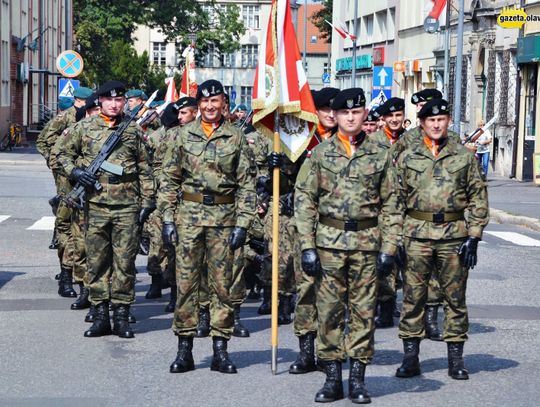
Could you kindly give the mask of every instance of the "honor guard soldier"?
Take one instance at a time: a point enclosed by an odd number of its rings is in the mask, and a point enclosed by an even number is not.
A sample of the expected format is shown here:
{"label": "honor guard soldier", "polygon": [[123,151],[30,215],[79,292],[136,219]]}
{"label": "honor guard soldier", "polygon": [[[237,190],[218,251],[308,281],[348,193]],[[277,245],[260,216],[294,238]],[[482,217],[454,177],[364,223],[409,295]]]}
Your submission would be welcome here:
{"label": "honor guard soldier", "polygon": [[[338,126],[337,135],[316,147],[303,165],[296,184],[295,213],[302,253],[301,258],[303,271],[317,280],[316,306],[318,315],[317,355],[323,366],[326,374],[326,382],[315,398],[315,402],[329,402],[343,398],[342,363],[350,357],[349,398],[355,403],[370,403],[370,397],[364,384],[365,368],[372,359],[374,352],[374,317],[376,305],[377,283],[376,263],[385,229],[387,208],[385,198],[388,193],[386,175],[388,151],[383,149],[371,138],[366,136],[361,130],[365,114],[365,99],[363,89],[354,88],[341,91],[335,98],[332,105]],[[346,310],[350,312],[348,332],[345,336]]]}
{"label": "honor guard soldier", "polygon": [[378,116],[375,116],[374,111],[376,109],[371,109],[368,113],[365,120],[364,121],[362,129],[366,135],[369,135],[378,131]]}
{"label": "honor guard soldier", "polygon": [[136,108],[144,103],[144,101],[148,99],[146,95],[142,90],[138,89],[131,89],[126,92],[125,96],[127,101],[127,113],[129,113],[133,112]]}
{"label": "honor guard soldier", "polygon": [[[113,324],[112,333],[123,338],[133,338],[134,334],[128,323],[130,305],[135,299],[135,259],[138,249],[139,229],[154,208],[152,180],[145,147],[142,138],[142,133],[134,122],[121,134],[121,141],[107,159],[109,165],[118,167],[121,175],[104,171],[95,175],[85,169],[98,155],[109,136],[116,130],[123,119],[123,111],[125,104],[125,89],[123,84],[117,81],[107,81],[96,91],[101,108],[100,115],[82,121],[71,131],[66,139],[64,150],[59,153],[58,160],[72,180],[87,187],[88,225],[85,237],[87,257],[87,284],[90,294],[90,301],[95,307],[95,315],[93,324],[85,333],[85,337],[95,337],[112,334],[109,316],[109,302],[113,309]],[[95,190],[96,180],[101,184],[101,189]]]}
{"label": "honor guard soldier", "polygon": [[[468,379],[462,356],[469,326],[465,295],[469,268],[475,267],[477,260],[477,247],[489,219],[487,189],[474,156],[459,143],[448,137],[450,114],[447,101],[435,98],[424,105],[418,115],[420,122],[422,137],[414,142],[400,154],[395,165],[395,183],[390,200],[403,224],[389,230],[389,237],[394,243],[393,251],[386,254],[394,255],[396,245],[403,240],[406,254],[406,265],[404,275],[404,297],[398,336],[403,340],[404,354],[403,364],[396,371],[396,377],[409,377],[420,375],[419,352],[420,341],[425,337],[424,315],[428,286],[433,271],[437,270],[444,301],[445,320],[443,338],[448,347],[448,373],[452,378],[460,380]],[[465,220],[465,211],[469,212]]]}
{"label": "honor guard soldier", "polygon": [[256,211],[255,178],[256,170],[252,155],[242,132],[223,118],[224,92],[222,84],[215,80],[209,80],[199,86],[196,96],[201,117],[177,131],[176,139],[168,149],[163,162],[163,173],[158,194],[158,205],[163,217],[163,238],[166,245],[176,245],[176,277],[178,289],[178,296],[173,323],[173,331],[178,337],[178,351],[176,359],[170,367],[170,373],[181,373],[195,369],[192,353],[193,339],[197,331],[199,304],[199,284],[205,260],[208,268],[208,283],[210,295],[210,323],[213,342],[213,355],[211,369],[225,373],[236,373],[236,367],[228,357],[227,344],[233,329],[233,310],[229,291],[231,286],[234,251],[245,244],[247,230],[251,225]]}

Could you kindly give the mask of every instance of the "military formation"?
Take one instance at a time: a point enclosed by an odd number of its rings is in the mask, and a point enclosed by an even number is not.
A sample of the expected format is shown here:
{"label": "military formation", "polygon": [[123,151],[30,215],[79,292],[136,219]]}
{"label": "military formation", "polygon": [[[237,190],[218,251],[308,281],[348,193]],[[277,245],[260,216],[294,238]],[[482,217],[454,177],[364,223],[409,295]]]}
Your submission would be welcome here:
{"label": "military formation", "polygon": [[[462,355],[469,328],[465,294],[469,269],[476,265],[478,244],[489,219],[486,179],[475,156],[463,146],[458,134],[450,132],[450,107],[437,89],[425,89],[414,94],[410,102],[416,106],[417,127],[405,129],[405,100],[393,97],[380,106],[367,109],[364,90],[327,88],[312,92],[319,123],[307,149],[296,162],[273,151],[272,145],[251,123],[252,112],[245,105],[233,106],[219,81],[209,80],[199,85],[196,97],[185,97],[160,106],[139,89],[128,90],[119,81],[108,81],[96,89],[78,88],[73,106],[68,106],[46,125],[38,140],[38,148],[54,176],[57,194],[50,202],[57,219],[51,248],[57,249],[59,261],[58,295],[75,298],[71,310],[89,310],[84,319],[91,324],[83,336],[91,338],[114,334],[122,338],[134,338],[132,305],[135,301],[136,255],[147,255],[147,271],[152,280],[145,297],[149,300],[160,298],[169,287],[171,299],[163,311],[173,313],[172,330],[178,341],[177,354],[168,371],[181,374],[195,369],[193,354],[194,338],[212,337],[212,371],[235,374],[238,369],[226,350],[231,337],[247,338],[251,334],[241,320],[241,306],[246,299],[260,301],[259,315],[271,314],[272,217],[279,216],[278,325],[291,325],[299,342],[299,354],[288,370],[292,375],[322,371],[327,376],[314,401],[330,402],[344,398],[342,364],[349,362],[348,399],[362,405],[372,401],[365,383],[366,367],[373,361],[375,330],[394,327],[394,318],[399,317],[398,334],[404,345],[403,361],[395,376],[406,379],[421,374],[420,343],[424,338],[448,343],[448,375],[457,380],[469,379]],[[273,175],[279,175],[279,213],[271,213]],[[437,325],[440,305],[445,313],[443,327]],[[401,308],[397,301],[400,288],[403,300]]]}

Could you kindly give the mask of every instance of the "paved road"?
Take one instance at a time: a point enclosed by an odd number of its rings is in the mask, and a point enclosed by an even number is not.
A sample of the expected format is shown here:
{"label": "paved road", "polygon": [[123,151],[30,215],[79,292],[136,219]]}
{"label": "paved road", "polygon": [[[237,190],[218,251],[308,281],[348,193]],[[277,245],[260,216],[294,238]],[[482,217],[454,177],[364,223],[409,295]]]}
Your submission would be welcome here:
{"label": "paved road", "polygon": [[[136,339],[124,340],[114,337],[87,339],[81,335],[88,325],[83,322],[84,312],[68,310],[71,300],[57,297],[54,276],[58,267],[55,252],[47,249],[51,234],[50,210],[46,201],[54,192],[52,178],[44,165],[14,166],[0,163],[0,338],[1,354],[0,406],[112,406],[300,406],[313,405],[314,394],[322,385],[324,377],[321,373],[293,376],[287,373],[288,365],[295,359],[297,343],[290,326],[280,327],[279,373],[275,376],[270,375],[269,318],[256,315],[257,303],[247,303],[243,311],[246,326],[253,332],[251,338],[230,340],[230,355],[239,367],[239,374],[229,376],[209,371],[212,342],[208,339],[196,339],[194,352],[196,371],[176,376],[167,372],[175,355],[176,341],[170,330],[171,316],[162,313],[169,296],[155,302],[143,299],[150,280],[144,271],[145,257],[138,258],[137,301],[133,309],[139,321],[135,326]],[[398,380],[393,375],[401,360],[401,345],[395,328],[376,332],[376,358],[367,371],[367,385],[373,397],[373,405],[386,406],[417,405],[444,406],[537,406],[540,395],[538,384],[540,317],[540,277],[540,234],[514,226],[492,224],[480,248],[480,265],[470,272],[468,296],[471,318],[470,339],[465,348],[465,360],[471,374],[469,382],[452,381],[446,373],[446,346],[442,343],[423,341],[421,347],[422,377]],[[345,400],[333,404],[339,406],[351,404]]]}

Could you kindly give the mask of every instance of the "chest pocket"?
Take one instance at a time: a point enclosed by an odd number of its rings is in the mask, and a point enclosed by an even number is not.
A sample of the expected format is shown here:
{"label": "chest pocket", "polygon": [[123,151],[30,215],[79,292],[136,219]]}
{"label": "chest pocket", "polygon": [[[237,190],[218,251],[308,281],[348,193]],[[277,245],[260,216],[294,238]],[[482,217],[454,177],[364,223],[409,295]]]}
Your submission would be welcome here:
{"label": "chest pocket", "polygon": [[414,189],[416,189],[420,186],[423,179],[430,176],[431,171],[428,171],[432,165],[428,159],[423,160],[415,159],[410,159],[406,161],[407,173],[407,184]]}
{"label": "chest pocket", "polygon": [[467,184],[467,177],[468,161],[466,157],[457,157],[455,156],[448,159],[443,167],[445,171],[445,176],[448,182],[454,183],[454,185],[462,187]]}
{"label": "chest pocket", "polygon": [[339,162],[346,158],[336,155],[325,154],[324,159],[321,163],[320,183],[320,187],[324,190],[329,192],[333,192],[337,183],[342,176],[343,168],[343,164]]}
{"label": "chest pocket", "polygon": [[182,148],[184,152],[182,163],[183,167],[190,172],[199,168],[202,164],[203,158],[202,154],[206,146],[206,142],[202,139],[198,137],[189,135],[185,143],[183,143]]}
{"label": "chest pocket", "polygon": [[368,154],[369,155],[364,155],[353,160],[350,165],[348,177],[350,181],[355,184],[354,189],[360,192],[361,188],[365,191],[369,199],[374,199],[378,197],[385,163],[380,157],[380,155]]}
{"label": "chest pocket", "polygon": [[[217,166],[222,173],[226,174],[232,174],[236,173],[238,150],[236,146],[231,138],[222,138],[217,140],[213,146],[215,149],[215,158]],[[211,158],[208,156],[207,160]]]}

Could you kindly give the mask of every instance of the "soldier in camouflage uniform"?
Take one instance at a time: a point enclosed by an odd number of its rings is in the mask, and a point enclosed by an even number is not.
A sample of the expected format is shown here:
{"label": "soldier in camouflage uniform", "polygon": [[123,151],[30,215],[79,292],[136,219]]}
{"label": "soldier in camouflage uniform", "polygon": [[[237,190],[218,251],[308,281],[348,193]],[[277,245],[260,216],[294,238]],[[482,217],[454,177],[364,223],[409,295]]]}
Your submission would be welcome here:
{"label": "soldier in camouflage uniform", "polygon": [[[147,156],[140,129],[135,123],[131,124],[121,136],[121,141],[106,161],[122,168],[122,175],[115,175],[104,172],[94,175],[85,169],[97,155],[108,138],[116,129],[123,118],[123,110],[125,103],[125,86],[117,81],[108,81],[99,88],[97,93],[101,107],[101,115],[79,122],[70,132],[63,149],[58,156],[58,160],[73,180],[87,186],[88,216],[88,225],[85,237],[88,269],[86,276],[86,283],[90,291],[90,300],[95,307],[95,319],[93,325],[85,333],[85,337],[95,337],[111,334],[109,314],[109,302],[112,302],[114,324],[111,332],[122,338],[133,338],[134,334],[128,322],[130,304],[135,301],[135,258],[137,253],[140,228],[155,207],[153,200],[153,186]],[[94,186],[98,179],[102,186],[101,191],[95,191]]]}
{"label": "soldier in camouflage uniform", "polygon": [[[51,155],[51,151],[55,144],[61,137],[63,131],[75,123],[77,110],[84,108],[86,98],[92,95],[91,89],[83,87],[79,87],[74,93],[75,103],[72,107],[62,112],[49,122],[45,128],[40,134],[36,143],[38,150],[44,157],[48,166],[52,171],[55,182],[58,197],[62,197],[71,190],[71,186],[67,177],[63,172],[60,165],[58,163],[55,155]],[[56,213],[55,225],[58,241],[58,255],[60,262],[61,271],[59,277],[59,287],[58,292],[61,297],[76,297],[77,295],[72,286],[72,281],[73,243],[71,233],[71,219],[72,211],[64,203],[60,201]]]}
{"label": "soldier in camouflage uniform", "polygon": [[138,89],[130,89],[125,93],[126,99],[126,106],[125,111],[129,114],[135,110],[136,108],[144,103],[144,101],[148,99],[146,95],[142,90]]}
{"label": "soldier in camouflage uniform", "polygon": [[[303,165],[296,185],[295,214],[302,252],[302,267],[304,272],[317,278],[318,286],[316,301],[318,316],[317,355],[323,363],[326,375],[326,382],[315,398],[315,402],[329,402],[343,398],[342,364],[350,356],[349,398],[356,403],[370,403],[370,397],[365,387],[364,378],[366,365],[371,361],[374,351],[374,317],[376,304],[378,251],[381,247],[381,236],[385,235],[388,210],[385,199],[389,186],[385,177],[388,161],[388,151],[381,148],[361,131],[362,123],[365,116],[365,99],[363,89],[354,88],[341,91],[334,100],[332,106],[338,125],[338,133],[331,140],[316,147]],[[345,315],[347,309],[350,313],[349,332],[345,337]]]}
{"label": "soldier in camouflage uniform", "polygon": [[[448,373],[452,378],[460,380],[468,379],[468,373],[463,364],[463,345],[467,338],[468,318],[465,297],[468,270],[476,265],[478,244],[489,219],[489,211],[486,186],[475,158],[467,149],[447,136],[450,114],[447,101],[440,99],[434,99],[425,104],[419,113],[423,137],[412,144],[398,156],[395,166],[395,183],[390,200],[401,221],[387,232],[393,244],[388,246],[390,258],[395,254],[397,244],[403,240],[407,259],[404,275],[404,298],[398,336],[403,340],[405,354],[402,364],[396,372],[396,377],[412,377],[420,374],[419,343],[425,335],[424,312],[427,296],[428,283],[434,270],[438,271],[438,277],[443,294],[445,316],[443,337],[448,346]],[[465,210],[468,214],[465,220]]]}
{"label": "soldier in camouflage uniform", "polygon": [[375,115],[375,109],[371,109],[373,110],[369,111],[363,124],[362,131],[363,131],[368,135],[377,132],[378,126],[378,116]]}
{"label": "soldier in camouflage uniform", "polygon": [[197,97],[201,118],[177,130],[175,143],[168,148],[163,164],[163,173],[158,194],[158,205],[163,217],[163,236],[165,245],[173,245],[179,237],[176,253],[176,277],[178,289],[178,298],[173,321],[173,331],[178,337],[178,349],[177,358],[170,367],[170,373],[183,373],[194,369],[192,352],[193,340],[197,330],[199,303],[199,285],[205,257],[208,269],[208,282],[211,302],[210,306],[211,330],[214,353],[210,369],[226,373],[236,373],[236,367],[228,357],[227,344],[233,329],[233,310],[230,295],[234,252],[245,243],[247,231],[253,220],[256,205],[255,186],[256,169],[253,156],[241,131],[223,119],[224,92],[222,84],[215,80],[209,80],[199,85]]}

